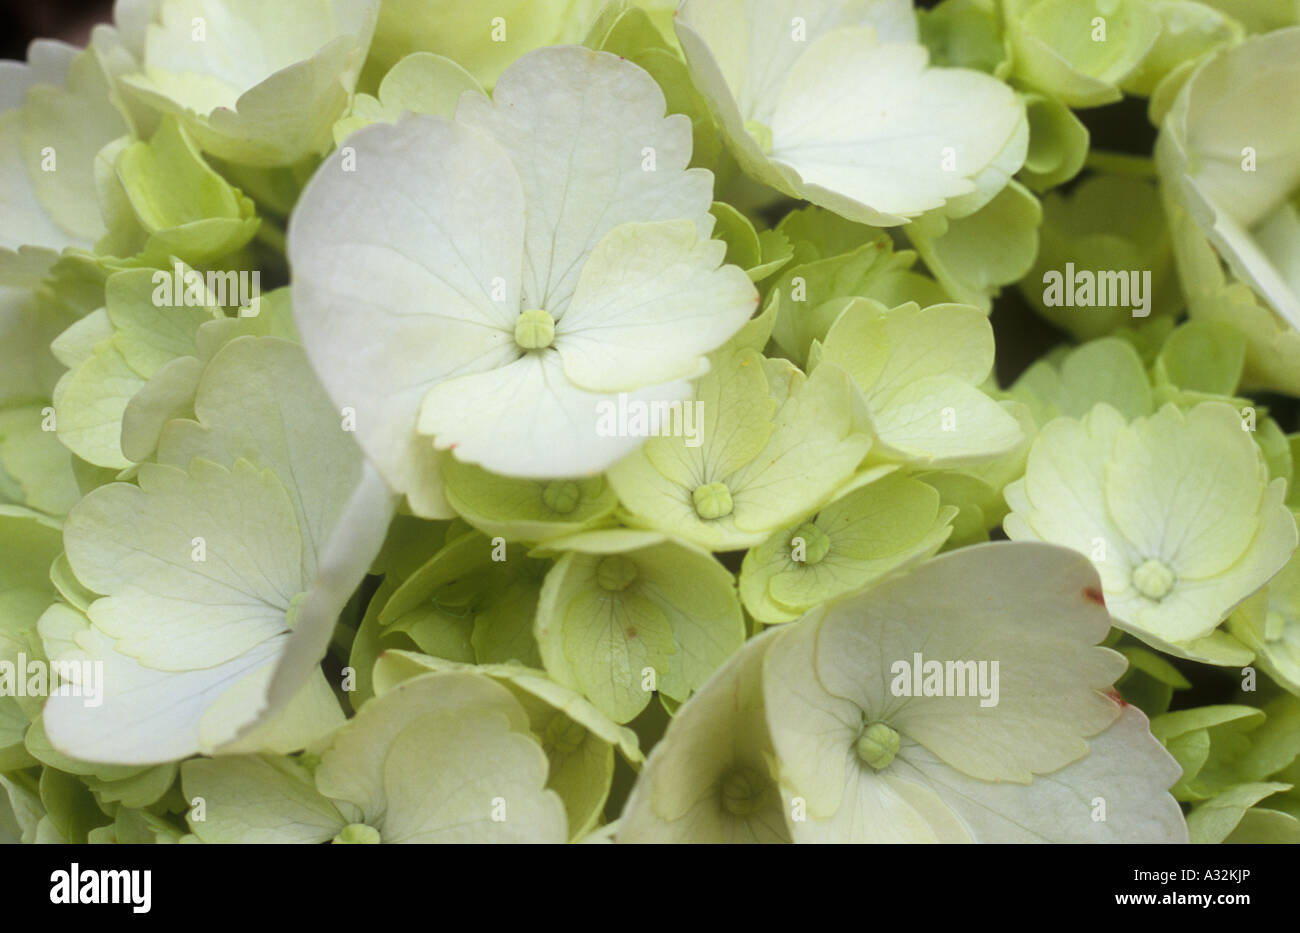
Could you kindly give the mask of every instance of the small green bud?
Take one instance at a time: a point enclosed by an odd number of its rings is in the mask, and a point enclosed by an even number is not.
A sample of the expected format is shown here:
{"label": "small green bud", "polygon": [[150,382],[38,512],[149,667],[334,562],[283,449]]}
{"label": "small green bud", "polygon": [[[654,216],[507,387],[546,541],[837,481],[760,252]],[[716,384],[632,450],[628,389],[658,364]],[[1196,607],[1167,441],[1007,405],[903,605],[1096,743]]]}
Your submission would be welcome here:
{"label": "small green bud", "polygon": [[353,823],[344,827],[342,831],[331,840],[336,844],[381,844],[380,832],[375,828],[365,823]]}
{"label": "small green bud", "polygon": [[606,591],[615,592],[624,590],[634,582],[638,575],[638,570],[636,564],[624,555],[614,554],[602,558],[596,568],[596,579],[599,586]]}
{"label": "small green bud", "polygon": [[576,508],[581,498],[581,493],[578,484],[571,480],[557,480],[548,482],[542,487],[541,496],[543,505],[551,511],[561,515],[568,514]]}
{"label": "small green bud", "polygon": [[524,350],[538,350],[551,346],[555,335],[555,321],[551,314],[541,309],[530,309],[522,312],[516,320],[514,334],[516,343]]}
{"label": "small green bud", "polygon": [[722,782],[721,797],[723,807],[730,813],[737,816],[746,816],[753,813],[762,806],[771,782],[751,768],[740,766],[729,772]]}
{"label": "small green bud", "polygon": [[714,520],[727,516],[733,511],[734,505],[730,491],[723,482],[714,482],[696,487],[693,492],[692,496],[694,507],[698,516],[705,521]]}
{"label": "small green bud", "polygon": [[1133,572],[1132,583],[1139,593],[1145,597],[1157,601],[1163,599],[1172,589],[1175,579],[1173,571],[1164,563],[1157,559],[1148,559]]}
{"label": "small green bud", "polygon": [[571,754],[580,747],[587,734],[587,730],[580,724],[562,712],[557,712],[548,720],[543,732],[543,744],[562,755]]}
{"label": "small green bud", "polygon": [[865,728],[856,743],[856,752],[862,761],[877,771],[883,769],[891,763],[900,748],[900,736],[898,732],[883,722],[873,722]]}
{"label": "small green bud", "polygon": [[831,541],[828,535],[818,526],[814,523],[809,522],[799,527],[791,537],[791,547],[793,552],[795,538],[802,539],[803,543],[803,554],[802,561],[808,565],[814,565],[821,561],[828,554],[831,547]]}

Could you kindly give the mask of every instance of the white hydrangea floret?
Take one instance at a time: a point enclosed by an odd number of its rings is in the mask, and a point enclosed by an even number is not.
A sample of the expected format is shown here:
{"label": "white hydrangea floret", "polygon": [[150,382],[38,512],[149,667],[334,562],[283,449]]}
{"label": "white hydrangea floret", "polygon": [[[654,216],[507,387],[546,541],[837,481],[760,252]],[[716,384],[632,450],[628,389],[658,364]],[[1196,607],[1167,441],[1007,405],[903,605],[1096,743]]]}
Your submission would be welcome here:
{"label": "white hydrangea floret", "polygon": [[677,13],[676,30],[694,82],[716,114],[721,131],[743,169],[754,178],[792,196],[808,200],[858,222],[890,227],[940,207],[955,217],[973,213],[996,194],[1023,161],[1029,140],[1024,106],[1009,87],[991,76],[968,69],[929,67],[927,48],[918,41],[915,17],[909,0],[779,0],[686,0]]}
{"label": "white hydrangea floret", "polygon": [[569,46],[540,49],[521,58],[497,82],[492,100],[474,92],[461,96],[454,120],[422,115],[363,129],[347,140],[350,151],[325,163],[305,191],[289,227],[294,312],[312,363],[337,404],[355,410],[358,441],[386,478],[422,515],[447,515],[435,464],[435,447],[500,474],[534,478],[573,477],[602,471],[645,440],[600,429],[606,405],[683,401],[708,364],[705,356],[741,327],[757,305],[757,293],[741,269],[722,265],[725,246],[712,240],[711,173],[690,168],[691,123],[684,115],[665,116],[664,96],[648,73],[614,55]]}
{"label": "white hydrangea floret", "polygon": [[114,11],[126,45],[139,56],[139,71],[122,77],[123,83],[148,105],[166,113],[177,113],[203,149],[220,157],[258,165],[285,165],[329,148],[333,124],[346,111],[374,32],[380,0],[153,0],[122,0]]}
{"label": "white hydrangea floret", "polygon": [[1179,777],[1179,767],[1151,733],[1142,711],[1124,704],[1108,687],[1125,667],[1123,657],[1099,645],[1111,622],[1093,594],[1097,577],[1085,560],[1058,547],[1002,542],[960,549],[876,588],[815,611],[783,631],[769,649],[763,666],[763,692],[778,776],[794,842],[1186,842],[1187,832],[1179,806],[1167,790]]}
{"label": "white hydrangea floret", "polygon": [[1166,195],[1185,208],[1238,278],[1248,284],[1293,328],[1300,328],[1300,165],[1300,26],[1255,37],[1221,51],[1200,66],[1181,90],[1162,127],[1155,153]]}
{"label": "white hydrangea floret", "polygon": [[1297,545],[1296,523],[1283,501],[1287,484],[1281,479],[1270,480],[1266,462],[1237,410],[1225,403],[1210,400],[1185,412],[1172,404],[1130,423],[1110,405],[1098,404],[1081,420],[1058,418],[1044,426],[1030,450],[1024,478],[1008,486],[1004,493],[1011,510],[1003,525],[1013,540],[1039,540],[1071,547],[1091,558],[1100,573],[1104,596],[1117,625],[1157,647],[1185,657],[1226,664],[1249,663],[1251,653],[1216,629],[1223,619],[1283,568]]}
{"label": "white hydrangea floret", "polygon": [[137,485],[117,481],[95,488],[72,509],[63,527],[68,564],[88,596],[83,605],[51,605],[38,624],[48,657],[98,672],[101,694],[93,703],[78,695],[53,695],[44,708],[44,727],[57,750],[84,761],[129,764],[165,763],[199,753],[298,749],[342,723],[342,712],[320,666],[341,611],[378,553],[394,506],[390,492],[343,429],[312,375],[299,346],[279,338],[244,336],[227,343],[205,370],[193,404],[197,419],[168,421],[158,448],[158,462],[141,465]]}

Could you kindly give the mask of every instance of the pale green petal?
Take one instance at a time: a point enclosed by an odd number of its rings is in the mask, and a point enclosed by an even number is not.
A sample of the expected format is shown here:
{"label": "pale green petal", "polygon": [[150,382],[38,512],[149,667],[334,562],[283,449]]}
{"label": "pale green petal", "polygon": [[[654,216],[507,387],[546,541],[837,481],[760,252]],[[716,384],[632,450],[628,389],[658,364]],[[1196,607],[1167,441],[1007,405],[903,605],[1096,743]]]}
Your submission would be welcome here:
{"label": "pale green petal", "polygon": [[[779,94],[771,120],[772,158],[795,192],[858,221],[890,225],[976,191],[975,177],[1001,155],[1017,132],[1020,143],[1009,152],[1012,172],[1023,160],[1026,144],[1023,106],[1006,85],[976,71],[926,68],[927,53],[922,46],[899,43],[875,44],[869,31],[836,30],[811,44],[796,62]],[[861,87],[873,87],[895,105],[882,112],[876,96],[857,93]]]}
{"label": "pale green petal", "polygon": [[43,40],[30,47],[31,64],[6,63],[4,113],[0,115],[0,165],[4,165],[0,190],[6,221],[0,244],[6,252],[25,246],[43,246],[57,251],[69,246],[89,247],[105,231],[95,195],[94,158],[101,147],[128,131],[127,122],[111,100],[110,79],[94,51],[80,51],[58,42]]}
{"label": "pale green petal", "polygon": [[[1010,172],[1024,159],[1024,110],[1008,87],[980,72],[926,67],[928,52],[917,40],[916,21],[907,4],[891,1],[870,3],[685,3],[674,21],[695,85],[708,100],[742,169],[759,181],[862,222],[891,225],[978,190],[975,178],[1002,156]],[[882,110],[877,104],[882,94],[899,105]],[[999,187],[990,175],[985,201]],[[879,89],[873,96],[859,93],[862,86]],[[1018,132],[1019,143],[1007,145]]]}
{"label": "pale green petal", "polygon": [[65,542],[73,569],[84,585],[106,596],[90,606],[91,621],[113,639],[123,653],[160,670],[185,671],[225,663],[286,630],[289,604],[304,587],[300,556],[302,545],[290,498],[273,473],[240,460],[230,470],[208,461],[195,460],[188,470],[146,463],[139,474],[140,487],[114,483],[96,490],[80,502],[66,519]]}
{"label": "pale green petal", "polygon": [[[45,810],[34,787],[29,787],[24,783],[0,774],[0,787],[5,791],[8,813],[0,815],[9,816],[12,820],[12,825],[4,827],[19,837],[13,841],[30,844],[38,841],[38,827],[45,815]],[[63,842],[62,838],[53,841]]]}
{"label": "pale green petal", "polygon": [[663,738],[656,745],[623,810],[616,840],[622,843],[726,843],[790,841],[778,788],[768,769],[772,749],[764,714],[761,681],[763,658],[776,633],[763,634],[746,644],[677,712]]}
{"label": "pale green petal", "polygon": [[18,503],[49,514],[64,515],[81,496],[72,470],[72,458],[70,452],[60,444],[54,430],[45,430],[50,423],[48,406],[27,406],[0,411],[0,473],[12,478],[19,487]]}
{"label": "pale green petal", "polygon": [[333,136],[336,144],[341,145],[347,137],[357,130],[375,122],[395,123],[404,112],[431,114],[448,118],[453,117],[460,95],[465,92],[484,93],[477,81],[460,65],[448,58],[429,52],[418,52],[403,57],[389,70],[380,83],[377,98],[360,93],[354,98],[351,111],[334,125]]}
{"label": "pale green petal", "polygon": [[199,359],[193,356],[183,356],[172,360],[159,368],[145,385],[127,403],[122,416],[121,448],[127,459],[138,462],[153,458],[165,425],[174,419],[193,418],[193,403],[204,368]]}
{"label": "pale green petal", "polygon": [[1041,222],[1041,206],[1033,194],[1016,182],[1010,182],[977,211],[968,215],[949,219],[937,213],[917,220],[906,228],[909,238],[941,285],[957,300],[975,305],[986,311],[991,308],[991,301],[1001,288],[1019,280],[1029,271],[1038,250],[1037,230]]}
{"label": "pale green petal", "polygon": [[317,787],[328,797],[354,805],[366,821],[381,818],[386,808],[383,780],[387,749],[395,737],[413,721],[425,714],[464,711],[504,714],[514,731],[526,730],[528,725],[525,712],[507,690],[485,676],[464,672],[428,674],[397,684],[380,697],[371,700],[339,731],[322,757],[316,776]]}
{"label": "pale green petal", "polygon": [[401,650],[387,650],[377,663],[375,672],[378,691],[383,694],[395,683],[430,670],[478,670],[508,687],[527,711],[533,733],[541,743],[550,763],[548,786],[563,798],[568,815],[571,839],[583,834],[601,817],[614,771],[613,749],[616,745],[626,760],[637,765],[642,759],[635,732],[613,723],[583,697],[548,678],[544,673],[513,664],[470,666]]}
{"label": "pale green petal", "polygon": [[[143,38],[143,73],[124,78],[130,89],[158,110],[179,114],[205,150],[224,158],[260,165],[286,164],[327,149],[331,141],[330,127],[346,108],[374,29],[379,6],[376,0],[290,0],[272,7],[254,0],[225,0],[211,5],[191,0],[167,0],[156,6]],[[195,17],[205,25],[199,42]]]}
{"label": "pale green petal", "polygon": [[131,463],[122,452],[120,442],[122,417],[130,400],[145,386],[147,380],[133,370],[111,340],[97,346],[89,359],[82,365],[66,374],[56,387],[53,398],[59,438],[74,454],[95,465],[118,469],[127,467]]}
{"label": "pale green petal", "polygon": [[1228,844],[1273,844],[1282,843],[1295,844],[1300,841],[1300,819],[1289,813],[1262,807],[1255,807],[1245,812],[1235,828],[1223,841]]}
{"label": "pale green petal", "polygon": [[537,741],[515,729],[504,713],[470,708],[456,713],[432,713],[416,718],[392,739],[384,759],[384,788],[386,803],[381,832],[386,843],[556,843],[567,839],[566,819],[561,801],[553,791],[544,789],[548,761]]}
{"label": "pale green petal", "polygon": [[317,787],[329,797],[355,805],[363,821],[379,830],[386,842],[453,841],[563,841],[567,836],[564,808],[558,796],[544,788],[548,764],[542,748],[531,736],[526,712],[510,692],[483,674],[450,671],[427,674],[402,682],[370,702],[337,735],[316,772]]}
{"label": "pale green petal", "polygon": [[194,398],[195,421],[174,421],[165,427],[159,442],[158,462],[182,467],[197,457],[230,466],[242,458],[274,471],[293,501],[298,527],[303,531],[302,580],[309,580],[315,575],[319,554],[361,475],[361,451],[330,404],[299,346],[278,337],[237,337],[218,351],[204,370]]}
{"label": "pale green petal", "polygon": [[1247,663],[1250,652],[1246,646],[1234,643],[1225,632],[1207,632],[1211,620],[1216,624],[1277,573],[1295,552],[1297,537],[1294,517],[1281,502],[1284,491],[1282,481],[1276,480],[1268,486],[1261,504],[1258,530],[1241,558],[1217,575],[1201,580],[1189,580],[1177,586],[1171,596],[1154,607],[1148,603],[1131,615],[1124,613],[1128,630],[1141,637],[1172,642],[1176,647],[1191,643],[1187,650],[1205,655],[1211,646],[1197,644],[1196,639],[1207,634],[1222,640],[1215,653],[1221,657],[1208,662],[1223,664]]}
{"label": "pale green petal", "polygon": [[1169,239],[1158,189],[1149,179],[1093,172],[1070,188],[1051,191],[1043,199],[1038,251],[1032,267],[1020,283],[1021,292],[1035,310],[1053,324],[1082,341],[1097,339],[1141,320],[1143,313],[1153,318],[1177,313],[1182,306],[1169,247]]}
{"label": "pale green petal", "polygon": [[863,300],[851,302],[828,332],[819,357],[846,369],[862,393],[881,444],[877,457],[936,465],[990,458],[1009,451],[1024,437],[1016,420],[976,387],[990,374],[993,358],[993,333],[987,319],[976,308],[959,305],[937,305],[924,309],[910,303],[887,311],[878,303]]}
{"label": "pale green petal", "polygon": [[[436,117],[410,116],[397,126],[377,125],[356,133],[347,143],[355,152],[356,172],[345,172],[338,157],[326,162],[305,189],[289,226],[288,253],[293,270],[293,309],[309,358],[335,405],[354,413],[357,441],[392,487],[408,495],[418,513],[443,518],[451,513],[441,497],[432,444],[414,434],[417,412],[430,387],[452,374],[489,369],[515,358],[512,330],[518,311],[520,263],[524,229],[524,201],[518,175],[503,151],[480,133]],[[347,217],[345,237],[338,233],[339,217]],[[425,296],[417,308],[410,305],[410,295]]]}
{"label": "pale green petal", "polygon": [[1239,785],[1195,807],[1188,816],[1187,821],[1193,843],[1212,844],[1223,842],[1240,823],[1248,810],[1270,795],[1292,789],[1291,785],[1279,783],[1254,783]]}
{"label": "pale green petal", "polygon": [[553,678],[584,693],[604,713],[617,722],[629,721],[647,705],[656,689],[679,701],[687,699],[744,640],[744,624],[730,574],[707,554],[669,541],[609,554],[599,540],[614,533],[595,532],[567,542],[568,548],[579,544],[587,553],[571,552],[562,557],[548,574],[539,603],[535,629],[544,664]]}
{"label": "pale green petal", "polygon": [[[117,152],[113,168],[120,195],[110,181],[101,186],[101,197],[116,200],[131,211],[131,218],[121,217],[124,229],[109,231],[117,237],[132,236],[127,228],[138,226],[147,239],[139,251],[152,264],[168,266],[173,256],[204,267],[248,243],[259,226],[253,202],[223,179],[204,160],[197,147],[175,118],[167,117],[149,141],[136,141]],[[100,159],[108,157],[112,150],[105,150]],[[134,246],[138,239],[128,240]]]}
{"label": "pale green petal", "polygon": [[[1122,657],[1095,646],[1109,630],[1110,617],[1088,592],[1096,587],[1096,575],[1085,559],[1057,548],[994,544],[951,552],[900,578],[826,611],[818,636],[818,677],[830,693],[853,698],[871,721],[884,720],[961,771],[978,778],[1022,782],[1081,757],[1087,747],[1082,740],[1108,726],[1119,713],[1115,703],[1102,693],[1124,669]],[[999,662],[999,696],[991,714],[980,697],[900,697],[894,691],[900,675],[892,667],[899,661],[912,662],[917,651],[927,659]],[[863,670],[875,675],[864,681]]]}
{"label": "pale green petal", "polygon": [[[1250,284],[1292,327],[1300,325],[1299,279],[1294,257],[1300,231],[1294,208],[1286,202],[1300,180],[1293,157],[1298,145],[1294,130],[1300,99],[1293,89],[1300,29],[1288,28],[1227,47],[1210,57],[1187,81],[1166,118],[1157,147],[1157,160],[1168,197],[1186,208],[1238,278]],[[1255,161],[1247,172],[1247,157],[1253,153]]]}
{"label": "pale green petal", "polygon": [[1018,177],[1033,190],[1041,192],[1070,180],[1082,169],[1088,151],[1089,137],[1088,130],[1069,108],[1053,97],[1039,94],[1028,94],[1025,98],[1030,137],[1024,165]]}
{"label": "pale green petal", "polygon": [[666,117],[663,94],[647,73],[613,55],[577,47],[537,49],[522,58],[497,81],[492,102],[471,96],[462,98],[456,114],[457,123],[485,131],[505,150],[518,170],[530,215],[545,221],[530,223],[525,237],[521,308],[543,308],[560,318],[574,295],[586,258],[607,233],[622,223],[685,219],[694,223],[702,239],[712,233],[711,172],[686,168],[691,156],[690,120],[679,113]]}
{"label": "pale green petal", "polygon": [[1166,747],[1183,769],[1183,775],[1171,791],[1177,799],[1185,801],[1205,800],[1240,783],[1242,778],[1232,768],[1226,772],[1218,765],[1226,757],[1230,760],[1250,748],[1248,734],[1258,729],[1266,720],[1266,713],[1254,707],[1237,705],[1218,705],[1181,710],[1156,717],[1152,722],[1152,732]]}
{"label": "pale green petal", "polygon": [[1073,108],[1092,107],[1117,101],[1122,97],[1118,85],[1138,67],[1159,38],[1162,24],[1159,14],[1144,0],[1122,0],[1118,3],[1093,0],[1012,0],[1004,5],[1008,38],[1017,77],[1032,86],[1055,95]]}
{"label": "pale green petal", "polygon": [[807,619],[778,630],[775,645],[769,647],[763,661],[762,686],[766,715],[777,762],[776,771],[784,793],[801,798],[808,820],[815,823],[832,820],[852,791],[850,780],[858,771],[853,747],[862,726],[862,711],[853,700],[830,693],[816,679],[818,623]]}
{"label": "pale green petal", "polygon": [[936,790],[969,828],[974,841],[984,843],[1186,843],[1188,832],[1180,807],[1167,790],[1180,776],[1177,764],[1150,733],[1145,715],[1130,705],[1108,729],[1089,740],[1089,753],[1082,759],[1032,781],[1029,786],[975,780],[945,765],[917,744],[900,751],[899,758],[916,770],[917,778]]}
{"label": "pale green petal", "polygon": [[1009,391],[1010,395],[1029,404],[1039,425],[1045,425],[1059,415],[1081,418],[1102,401],[1128,418],[1151,414],[1153,410],[1152,388],[1141,359],[1131,343],[1120,338],[1108,337],[1091,341],[1071,350],[1060,359],[1044,358],[1031,365],[1018,379]]}
{"label": "pale green petal", "polygon": [[85,697],[52,697],[45,706],[44,724],[56,748],[85,761],[149,764],[181,759],[197,753],[211,753],[259,716],[265,704],[264,698],[242,693],[242,708],[225,707],[220,723],[204,719],[226,692],[237,688],[246,678],[265,678],[285,644],[284,635],[270,638],[231,661],[204,669],[172,673],[148,669],[115,650],[111,640],[90,626],[83,615],[57,604],[41,620],[41,633],[53,652],[55,642],[73,646],[59,655],[60,660],[103,662],[103,704],[89,707]]}
{"label": "pale green petal", "polygon": [[[936,282],[910,269],[917,257],[912,251],[895,251],[887,234],[858,224],[850,224],[819,208],[791,212],[778,226],[796,245],[796,261],[773,282],[768,294],[781,293],[782,309],[775,322],[773,338],[784,354],[800,365],[806,365],[811,342],[822,339],[854,296],[872,298],[888,308],[913,301],[925,306],[949,300],[947,294]],[[800,262],[800,257],[812,251],[833,250],[831,254]]]}
{"label": "pale green petal", "polygon": [[1105,504],[1104,469],[1117,438],[1125,426],[1123,417],[1109,405],[1098,404],[1080,422],[1067,418],[1054,419],[1041,430],[1030,451],[1024,478],[1007,486],[1003,494],[1011,510],[1003,524],[1011,540],[1041,540],[1063,545],[1085,554],[1097,554],[1095,562],[1107,594],[1122,592],[1128,585],[1131,569],[1141,561],[1135,548],[1116,530]]}
{"label": "pale green petal", "polygon": [[701,372],[702,355],[718,348],[747,321],[757,308],[759,296],[738,266],[721,266],[724,250],[720,242],[700,240],[695,225],[685,220],[648,224],[624,224],[611,231],[596,244],[584,264],[570,305],[556,326],[555,346],[564,363],[564,374],[576,385],[591,391],[625,391],[649,384],[696,376]]}
{"label": "pale green petal", "polygon": [[508,66],[526,52],[543,45],[580,41],[604,4],[597,0],[504,0],[489,7],[452,0],[384,0],[365,72],[367,76],[375,68],[380,75],[405,55],[424,49],[438,49],[466,67],[485,86],[490,86]]}
{"label": "pale green petal", "polygon": [[1162,27],[1158,38],[1137,69],[1123,81],[1124,91],[1148,97],[1165,77],[1185,64],[1190,64],[1219,45],[1239,42],[1245,33],[1239,23],[1206,3],[1189,0],[1158,0],[1152,4],[1162,20]]}
{"label": "pale green petal", "polygon": [[[345,820],[336,807],[316,790],[309,772],[292,759],[250,756],[233,756],[224,758],[190,760],[182,766],[182,781],[186,799],[190,806],[188,821],[193,832],[205,843],[301,844],[327,842],[343,828]],[[202,802],[204,820],[195,819],[195,799]]]}
{"label": "pale green petal", "polygon": [[[1105,475],[1107,507],[1117,528],[1145,558],[1162,560],[1181,578],[1196,580],[1218,575],[1243,554],[1255,534],[1264,488],[1263,461],[1238,412],[1226,404],[1205,402],[1185,414],[1170,405],[1118,435]],[[1212,449],[1216,453],[1210,462],[1203,455]]]}
{"label": "pale green petal", "polygon": [[536,479],[584,477],[610,467],[644,443],[647,433],[618,423],[616,415],[622,402],[646,412],[663,407],[684,404],[692,389],[686,380],[639,387],[629,393],[593,392],[579,387],[565,375],[563,357],[553,349],[527,353],[498,369],[450,378],[431,387],[422,401],[416,427],[424,443],[453,451],[455,457],[507,476]]}
{"label": "pale green petal", "polygon": [[53,588],[49,581],[50,568],[60,550],[60,532],[56,520],[17,506],[0,505],[0,632],[15,636],[33,630],[40,615],[53,599]]}
{"label": "pale green petal", "polygon": [[489,536],[502,536],[508,541],[539,541],[565,534],[600,522],[611,515],[618,501],[608,483],[601,477],[572,480],[521,480],[497,475],[446,455],[442,467],[448,501],[461,517]]}

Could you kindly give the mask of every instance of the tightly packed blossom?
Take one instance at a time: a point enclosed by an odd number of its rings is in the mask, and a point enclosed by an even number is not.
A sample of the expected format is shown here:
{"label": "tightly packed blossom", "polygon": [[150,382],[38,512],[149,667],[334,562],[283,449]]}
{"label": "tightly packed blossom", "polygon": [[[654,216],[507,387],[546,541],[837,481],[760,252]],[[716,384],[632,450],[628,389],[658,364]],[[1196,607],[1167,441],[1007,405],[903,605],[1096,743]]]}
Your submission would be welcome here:
{"label": "tightly packed blossom", "polygon": [[1269,0],[514,0],[119,0],[82,48],[43,38],[0,71],[0,842],[35,843],[1300,843],[1300,10]]}

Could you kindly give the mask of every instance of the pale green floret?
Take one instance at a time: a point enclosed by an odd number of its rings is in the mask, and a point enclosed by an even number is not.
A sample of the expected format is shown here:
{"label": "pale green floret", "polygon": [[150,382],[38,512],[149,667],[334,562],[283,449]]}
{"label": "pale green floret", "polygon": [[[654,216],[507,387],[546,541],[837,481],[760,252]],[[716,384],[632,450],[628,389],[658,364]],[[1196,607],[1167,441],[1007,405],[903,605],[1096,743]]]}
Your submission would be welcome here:
{"label": "pale green floret", "polygon": [[753,769],[741,766],[730,771],[723,780],[721,790],[722,804],[726,811],[734,816],[743,817],[753,814],[764,804],[767,790],[770,782]]}
{"label": "pale green floret", "polygon": [[1146,598],[1157,601],[1163,599],[1171,590],[1175,581],[1175,576],[1172,570],[1163,562],[1157,559],[1148,559],[1133,571],[1132,581],[1135,588]]}
{"label": "pale green floret", "polygon": [[521,312],[515,323],[514,336],[517,345],[524,350],[540,350],[551,346],[555,335],[555,321],[550,313],[542,309],[530,309]]}
{"label": "pale green floret", "polygon": [[541,493],[542,502],[550,510],[559,514],[570,514],[577,506],[581,498],[581,491],[577,482],[570,480],[557,480],[546,483],[543,487]]}
{"label": "pale green floret", "polygon": [[773,146],[772,130],[767,126],[756,120],[746,120],[745,129],[757,142],[762,152],[766,155],[771,153]]}
{"label": "pale green floret", "polygon": [[569,755],[578,749],[587,735],[587,729],[563,712],[556,712],[546,724],[543,736],[544,745],[561,755]]}
{"label": "pale green floret", "polygon": [[726,484],[721,482],[715,482],[697,486],[692,493],[692,499],[696,513],[703,520],[716,520],[727,516],[733,511],[734,505],[730,491]]}
{"label": "pale green floret", "polygon": [[336,844],[381,844],[381,838],[379,830],[367,824],[361,823],[353,823],[344,827],[332,840]]}
{"label": "pale green floret", "polygon": [[614,592],[624,590],[634,582],[638,575],[638,570],[636,564],[628,558],[619,554],[614,554],[603,558],[596,567],[596,579],[599,586],[606,591]]}
{"label": "pale green floret", "polygon": [[868,765],[878,771],[886,767],[892,762],[900,747],[900,736],[898,732],[883,722],[874,722],[867,726],[857,740],[855,749],[859,758]]}
{"label": "pale green floret", "polygon": [[[930,67],[930,52],[920,42],[912,5],[901,0],[876,0],[860,3],[773,4],[756,2],[725,4],[688,0],[679,5],[672,20],[692,81],[719,117],[717,124],[744,174],[793,197],[812,201],[856,223],[893,227],[921,214],[950,204],[954,214],[968,214],[988,202],[1024,162],[1029,135],[1024,106],[1005,82],[974,70]],[[939,138],[961,157],[961,168],[945,167],[934,143]],[[801,33],[791,42],[791,10],[815,15],[792,18]],[[773,136],[780,136],[780,158],[773,158]]]}
{"label": "pale green floret", "polygon": [[829,553],[831,546],[831,539],[817,524],[809,522],[799,527],[791,538],[791,548],[793,553],[795,545],[801,542],[803,547],[801,561],[809,565],[814,565],[820,562]]}

